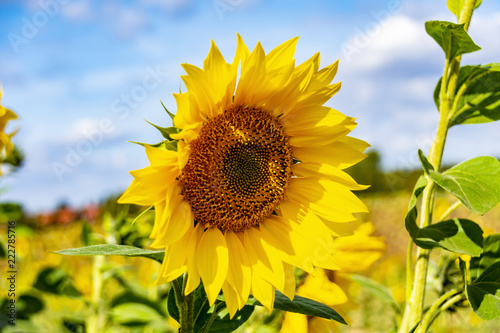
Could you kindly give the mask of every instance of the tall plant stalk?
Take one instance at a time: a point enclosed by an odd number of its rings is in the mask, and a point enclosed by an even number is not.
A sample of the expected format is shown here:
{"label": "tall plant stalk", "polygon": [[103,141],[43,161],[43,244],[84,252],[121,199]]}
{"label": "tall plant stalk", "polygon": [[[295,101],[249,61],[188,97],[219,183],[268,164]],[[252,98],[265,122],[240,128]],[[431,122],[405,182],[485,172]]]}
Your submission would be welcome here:
{"label": "tall plant stalk", "polygon": [[[431,147],[428,158],[435,170],[439,170],[441,163],[450,121],[453,111],[458,74],[462,57],[458,56],[450,61],[446,60],[439,97],[440,101],[440,114],[437,131],[436,135]],[[427,273],[430,251],[419,247],[417,247],[415,270],[413,280],[407,278],[407,290],[411,290],[411,294],[407,292],[410,297],[407,302],[402,322],[400,329],[400,333],[407,332],[422,320],[424,305]],[[426,227],[432,223],[434,201],[435,183],[428,178],[428,183],[423,191],[421,207],[420,223],[419,224],[420,228]],[[476,0],[467,0],[461,12],[459,23],[464,24],[464,28],[467,30],[470,23]],[[411,260],[408,260],[407,265],[412,265]],[[410,252],[413,246],[408,246]],[[411,253],[407,258],[411,259]],[[407,273],[412,271],[407,269]]]}

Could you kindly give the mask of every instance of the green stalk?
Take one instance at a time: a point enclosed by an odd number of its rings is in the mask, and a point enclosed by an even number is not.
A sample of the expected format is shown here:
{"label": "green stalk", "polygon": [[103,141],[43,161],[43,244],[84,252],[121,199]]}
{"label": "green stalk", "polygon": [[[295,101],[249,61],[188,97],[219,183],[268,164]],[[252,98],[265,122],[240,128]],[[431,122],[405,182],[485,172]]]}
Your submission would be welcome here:
{"label": "green stalk", "polygon": [[102,331],[103,325],[103,318],[101,314],[102,302],[102,292],[103,282],[102,269],[105,263],[105,259],[104,256],[93,256],[93,262],[92,281],[93,285],[92,292],[92,297],[90,305],[90,314],[86,321],[86,327],[88,333],[97,333]]}
{"label": "green stalk", "polygon": [[463,292],[454,289],[442,295],[431,307],[426,314],[422,322],[420,330],[417,332],[421,333],[425,333],[429,329],[432,324],[434,320],[440,313],[456,303],[461,300],[463,296]]}
{"label": "green stalk", "polygon": [[210,329],[211,326],[217,317],[219,313],[223,308],[224,307],[220,307],[219,309],[219,304],[216,300],[216,302],[214,305],[214,309],[211,315],[204,325],[200,331],[200,333],[208,333]]}
{"label": "green stalk", "polygon": [[[449,122],[452,115],[451,108],[454,102],[458,73],[460,66],[461,57],[457,57],[451,61],[446,61],[440,93],[440,114],[436,136],[431,147],[428,158],[434,169],[439,170],[441,162],[449,126]],[[406,333],[419,322],[422,320],[428,263],[430,254],[430,250],[418,248],[413,284],[407,283],[407,289],[413,288],[405,310],[400,331]],[[428,183],[423,192],[420,220],[420,227],[422,228],[431,224],[433,211],[435,184],[427,177]],[[468,28],[476,0],[466,0],[465,6],[462,10],[460,17],[460,23],[465,23],[465,29]],[[411,255],[407,256],[411,259]]]}
{"label": "green stalk", "polygon": [[194,333],[194,323],[193,319],[194,307],[194,296],[192,292],[188,295],[184,295],[185,285],[187,281],[187,274],[184,274],[183,281],[177,279],[173,281],[173,285],[172,287],[175,293],[175,297],[177,306],[179,310],[180,332],[183,333]]}

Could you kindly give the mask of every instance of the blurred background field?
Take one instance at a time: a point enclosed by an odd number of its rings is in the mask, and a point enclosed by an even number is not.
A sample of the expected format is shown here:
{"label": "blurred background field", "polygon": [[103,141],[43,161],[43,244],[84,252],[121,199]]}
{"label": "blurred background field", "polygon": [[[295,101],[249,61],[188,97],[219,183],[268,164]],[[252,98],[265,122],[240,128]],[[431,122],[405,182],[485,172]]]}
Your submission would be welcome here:
{"label": "blurred background field", "polygon": [[[168,286],[153,286],[160,264],[144,258],[59,256],[51,251],[93,244],[123,244],[148,248],[153,215],[151,211],[137,218],[144,208],[116,205],[116,198],[133,179],[127,172],[148,165],[143,149],[126,141],[159,142],[159,135],[144,119],[163,126],[171,126],[159,101],[175,114],[176,104],[172,94],[183,89],[181,62],[201,66],[213,39],[228,62],[234,57],[236,33],[240,33],[251,50],[259,40],[267,51],[295,36],[300,37],[295,58],[298,65],[320,51],[322,68],[339,59],[339,71],[334,81],[343,81],[341,91],[325,104],[357,119],[359,125],[351,134],[373,145],[366,160],[349,171],[359,183],[372,185],[360,195],[371,213],[359,217],[358,225],[374,224],[376,236],[384,237],[387,247],[380,259],[360,273],[387,287],[400,307],[405,295],[405,261],[409,238],[403,222],[411,190],[421,171],[416,149],[429,150],[439,116],[431,95],[443,70],[442,52],[423,29],[425,20],[456,20],[443,0],[319,1],[245,0],[136,0],[118,1],[76,0],[0,0],[0,81],[4,91],[2,103],[20,116],[6,127],[9,133],[21,128],[13,139],[15,147],[9,161],[2,160],[3,173],[0,183],[0,269],[7,272],[6,234],[8,221],[15,221],[17,325],[14,329],[6,325],[8,279],[0,277],[1,332],[85,332],[88,327],[102,327],[102,332],[177,332],[177,325],[167,312]],[[326,272],[326,285],[341,287],[350,300],[333,307],[351,320],[348,327],[333,326],[308,318],[309,332],[392,332],[399,317],[397,308],[351,279],[348,273]],[[455,126],[449,133],[443,159],[445,167],[481,155],[500,157],[498,122],[475,126]],[[463,56],[462,65],[499,62],[500,48],[500,7],[499,1],[484,1],[474,14],[469,32],[482,51]],[[464,303],[464,309],[454,308],[438,318],[432,328],[432,333],[500,332],[500,321],[483,322]],[[428,303],[460,276],[453,269],[440,270],[456,258],[438,262],[442,252],[435,249],[430,269]],[[277,310],[269,317],[261,308],[238,332],[279,333],[284,315]],[[460,207],[451,214],[477,221],[487,233],[500,232],[500,207],[480,217]],[[436,217],[456,201],[450,196],[438,191]],[[306,277],[297,271],[298,289],[306,285]]]}
{"label": "blurred background field", "polygon": [[[140,215],[143,208],[116,204],[116,196],[107,200],[77,209],[63,204],[55,210],[33,215],[24,213],[21,206],[13,203],[0,205],[1,233],[6,234],[6,221],[16,220],[16,239],[17,271],[16,292],[18,296],[16,328],[8,327],[2,315],[1,332],[85,332],[85,327],[98,320],[104,328],[102,332],[176,332],[176,322],[168,316],[167,305],[168,285],[153,286],[159,264],[146,258],[60,256],[51,252],[63,249],[102,243],[132,245],[147,248],[150,243],[148,236],[152,227],[153,211]],[[372,187],[360,195],[369,208],[371,213],[360,217],[357,225],[371,221],[375,228],[375,236],[384,236],[387,247],[381,258],[367,269],[357,273],[371,278],[387,287],[400,306],[404,302],[405,288],[405,257],[409,238],[403,223],[412,184],[419,174],[419,170],[384,173],[377,167],[378,154],[372,151],[367,159],[349,171],[363,183],[374,183]],[[333,307],[350,320],[350,326],[331,325],[332,332],[393,332],[399,314],[391,305],[350,279],[349,274],[338,271],[328,275],[348,296],[349,302]],[[463,309],[454,308],[438,318],[432,328],[432,332],[499,332],[500,320],[483,322],[464,304]],[[270,317],[261,309],[253,313],[250,321],[240,328],[237,332],[279,332],[283,321],[283,314],[276,310]],[[500,207],[483,216],[478,216],[461,207],[452,214],[477,221],[487,233],[499,232]],[[448,280],[458,277],[458,272],[437,270],[437,262],[431,261],[428,300],[434,300]],[[452,197],[439,192],[436,207],[436,216],[442,214],[454,201]],[[1,279],[0,290],[8,289],[7,279]],[[2,302],[2,312],[6,311],[6,297]],[[1,254],[5,257],[5,243],[3,239]],[[298,273],[299,289],[304,276]],[[0,266],[6,271],[6,260],[2,260]],[[434,251],[434,257],[439,258],[441,251]],[[311,327],[309,332],[323,332]]]}

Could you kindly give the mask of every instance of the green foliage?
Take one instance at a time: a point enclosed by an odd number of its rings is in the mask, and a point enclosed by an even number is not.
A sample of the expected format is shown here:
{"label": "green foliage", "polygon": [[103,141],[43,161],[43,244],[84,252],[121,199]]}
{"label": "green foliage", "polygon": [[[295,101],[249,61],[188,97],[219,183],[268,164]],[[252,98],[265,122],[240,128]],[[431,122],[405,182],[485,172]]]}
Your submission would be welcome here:
{"label": "green foliage", "polygon": [[77,290],[70,280],[70,278],[67,273],[63,270],[58,268],[52,267],[45,267],[39,274],[35,283],[35,284],[32,286],[41,291],[51,293],[56,295],[74,297],[80,297],[81,293]]}
{"label": "green foliage", "polygon": [[[422,175],[416,184],[409,203],[408,213],[405,219],[405,226],[415,244],[420,247],[425,249],[440,248],[453,252],[476,256],[481,255],[483,239],[482,235],[483,231],[477,224],[472,221],[464,219],[455,219],[441,222],[427,226],[423,228],[419,228],[416,222],[417,214],[416,202],[427,184],[426,178]],[[425,158],[422,163],[427,167],[431,167]]]}
{"label": "green foliage", "polygon": [[[457,100],[452,111],[453,111],[449,126],[464,124],[472,124],[492,122],[500,119],[500,63],[487,64],[489,65],[461,66],[458,75],[456,91],[455,92]],[[440,107],[439,93],[441,88],[442,77],[438,82],[434,92],[434,98],[438,111]]]}
{"label": "green foliage", "polygon": [[482,49],[477,45],[475,44],[467,32],[464,28],[464,24],[459,24],[443,21],[426,21],[425,26],[426,32],[438,43],[445,53],[447,59],[450,61],[454,58],[463,54],[474,52]]}
{"label": "green foliage", "polygon": [[121,294],[117,296],[112,300],[110,304],[110,308],[115,308],[120,305],[134,303],[141,304],[152,309],[156,312],[163,317],[165,317],[166,313],[162,305],[158,302],[153,301],[148,298],[136,293],[129,290],[127,290]]}
{"label": "green foliage", "polygon": [[[274,308],[285,311],[291,312],[333,320],[346,325],[347,324],[343,318],[333,309],[323,304],[313,300],[303,297],[296,295],[293,300],[291,300],[276,289],[275,296]],[[256,301],[252,304],[261,306],[261,302]]]}
{"label": "green foliage", "polygon": [[477,214],[483,215],[497,205],[500,201],[500,162],[495,158],[488,156],[479,157],[463,162],[441,173],[434,170],[420,149],[419,149],[419,157],[425,172],[435,183],[456,197],[470,210]]}
{"label": "green foliage", "polygon": [[209,329],[208,333],[228,333],[232,332],[246,322],[250,317],[254,310],[254,306],[246,305],[240,310],[238,310],[232,319],[230,319],[229,313],[225,313],[221,312],[221,315],[216,317]]}
{"label": "green foliage", "polygon": [[400,309],[398,304],[395,300],[393,296],[391,291],[389,290],[383,285],[367,277],[360,275],[352,274],[354,275],[350,275],[350,279],[356,282],[362,287],[392,307],[396,313],[400,313]]}
{"label": "green foliage", "polygon": [[16,145],[14,145],[14,147],[11,153],[6,156],[2,161],[2,163],[8,164],[15,168],[19,168],[23,166],[25,160],[25,156],[22,150]]}
{"label": "green foliage", "polygon": [[[497,257],[495,262],[481,270],[479,276],[473,279],[465,286],[467,297],[473,309],[478,316],[485,320],[495,319],[500,317],[500,258]],[[465,264],[461,259],[460,263],[460,267],[465,277],[467,276]],[[496,245],[497,249],[500,245]]]}
{"label": "green foliage", "polygon": [[158,320],[162,320],[164,317],[157,311],[153,308],[144,303],[138,302],[127,302],[125,303],[121,303],[115,306],[111,310],[111,315],[113,320],[121,325],[128,326],[142,326],[152,321]]}
{"label": "green foliage", "polygon": [[411,198],[409,202],[408,208],[408,212],[405,218],[405,226],[410,235],[413,239],[412,235],[417,235],[420,229],[417,225],[416,221],[418,213],[416,205],[418,198],[422,193],[424,189],[428,183],[427,179],[422,175],[418,179],[412,192]]}
{"label": "green foliage", "polygon": [[16,203],[4,203],[0,204],[0,224],[2,223],[6,223],[13,220],[17,222],[22,218],[23,214],[22,206],[20,204]]}
{"label": "green foliage", "polygon": [[483,253],[477,258],[471,258],[470,265],[470,272],[469,272],[471,280],[473,281],[477,279],[485,269],[487,267],[500,260],[500,234],[495,234],[487,236],[484,240],[483,245]]}
{"label": "green foliage", "polygon": [[156,261],[162,263],[164,256],[164,250],[148,250],[132,246],[124,245],[103,244],[101,245],[95,245],[77,248],[73,248],[57,251],[53,253],[64,255],[91,256],[100,255],[114,255],[134,257],[143,257],[151,259]]}
{"label": "green foliage", "polygon": [[416,233],[410,234],[415,244],[424,249],[430,249],[439,247],[455,253],[466,254],[473,256],[479,256],[482,252],[483,236],[482,238],[483,231],[475,222],[465,219],[455,219],[444,221],[427,226],[423,228],[419,228]]}
{"label": "green foliage", "polygon": [[168,298],[167,309],[169,314],[172,318],[178,322],[180,322],[180,315],[179,310],[176,303],[175,294],[173,287],[171,287],[168,294]]}

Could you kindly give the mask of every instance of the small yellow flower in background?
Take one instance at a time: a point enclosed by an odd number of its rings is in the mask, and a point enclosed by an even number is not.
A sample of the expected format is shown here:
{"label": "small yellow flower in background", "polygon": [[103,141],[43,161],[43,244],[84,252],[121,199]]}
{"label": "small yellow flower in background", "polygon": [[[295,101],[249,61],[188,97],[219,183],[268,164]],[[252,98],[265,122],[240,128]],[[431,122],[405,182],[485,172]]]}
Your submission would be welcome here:
{"label": "small yellow flower in background", "polygon": [[[374,232],[374,226],[370,223],[364,223],[359,225],[352,236],[340,237],[335,239],[335,249],[334,256],[340,267],[340,274],[355,273],[363,271],[367,269],[377,260],[381,257],[386,248],[383,237],[375,237],[370,235]],[[304,283],[297,288],[297,295],[309,298],[315,300],[331,307],[341,306],[347,306],[348,297],[344,291],[349,289],[347,283],[348,279],[340,279],[343,283],[342,288],[337,284],[339,279],[335,272],[317,268],[313,275],[310,274],[306,276]],[[335,332],[339,330],[339,325],[333,321],[315,317],[309,317],[298,313],[285,312],[281,332],[285,333],[328,332]]]}
{"label": "small yellow flower in background", "polygon": [[232,62],[227,63],[213,41],[202,68],[187,64],[182,65],[187,74],[181,77],[188,91],[174,95],[178,106],[173,124],[181,131],[170,136],[178,142],[176,151],[145,145],[146,153],[151,165],[143,169],[132,171],[134,181],[118,201],[155,207],[155,224],[151,236],[154,240],[152,247],[165,249],[165,257],[156,283],[167,283],[188,272],[185,294],[193,292],[202,280],[210,305],[222,289],[231,316],[244,306],[250,293],[270,311],[273,307],[275,287],[291,299],[295,292],[294,265],[311,274],[316,268],[339,269],[341,260],[335,256],[334,237],[353,233],[348,222],[356,221],[352,213],[367,212],[367,207],[350,191],[366,189],[342,170],[362,160],[368,144],[346,135],[356,126],[354,119],[324,105],[340,88],[340,83],[330,84],[337,71],[338,61],[319,71],[319,53],[295,67],[294,53],[298,38],[291,39],[266,54],[259,41],[251,53],[238,34],[236,54]]}
{"label": "small yellow flower in background", "polygon": [[[1,100],[3,95],[3,90],[0,86],[0,164],[1,166],[1,161],[5,158],[13,151],[14,147],[13,143],[11,141],[12,136],[16,134],[17,130],[9,134],[5,133],[5,129],[7,124],[10,120],[17,119],[17,115],[11,110],[6,108],[1,104]],[[0,176],[1,174],[1,168],[0,170]]]}

